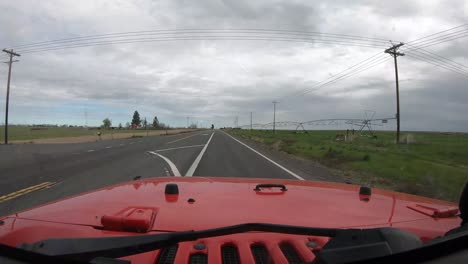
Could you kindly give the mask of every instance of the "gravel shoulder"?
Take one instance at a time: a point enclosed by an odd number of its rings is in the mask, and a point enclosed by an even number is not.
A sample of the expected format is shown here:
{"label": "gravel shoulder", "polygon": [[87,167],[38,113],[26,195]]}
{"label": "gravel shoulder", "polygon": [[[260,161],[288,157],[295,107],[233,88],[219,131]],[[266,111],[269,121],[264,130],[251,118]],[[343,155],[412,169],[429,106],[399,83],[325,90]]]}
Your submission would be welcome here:
{"label": "gravel shoulder", "polygon": [[229,133],[229,131],[226,131],[232,136],[243,142],[258,151],[270,158],[276,162],[283,165],[289,169],[304,177],[307,180],[314,180],[336,182],[342,183],[350,181],[346,178],[326,167],[317,162],[310,160],[305,159],[277,150],[267,145],[242,137]]}

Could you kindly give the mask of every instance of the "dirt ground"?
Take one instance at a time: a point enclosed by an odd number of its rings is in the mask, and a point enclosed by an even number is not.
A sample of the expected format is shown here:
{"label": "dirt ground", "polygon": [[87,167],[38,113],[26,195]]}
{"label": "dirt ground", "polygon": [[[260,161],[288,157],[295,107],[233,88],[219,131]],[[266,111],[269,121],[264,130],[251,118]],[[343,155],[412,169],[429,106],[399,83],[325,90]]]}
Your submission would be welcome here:
{"label": "dirt ground", "polygon": [[76,143],[93,142],[101,140],[124,139],[126,138],[137,137],[155,136],[162,135],[171,135],[190,132],[195,131],[194,129],[176,129],[172,130],[160,130],[144,132],[126,133],[122,133],[106,134],[101,136],[93,135],[82,136],[74,137],[46,138],[42,139],[22,140],[17,140],[9,142],[15,144],[53,144]]}

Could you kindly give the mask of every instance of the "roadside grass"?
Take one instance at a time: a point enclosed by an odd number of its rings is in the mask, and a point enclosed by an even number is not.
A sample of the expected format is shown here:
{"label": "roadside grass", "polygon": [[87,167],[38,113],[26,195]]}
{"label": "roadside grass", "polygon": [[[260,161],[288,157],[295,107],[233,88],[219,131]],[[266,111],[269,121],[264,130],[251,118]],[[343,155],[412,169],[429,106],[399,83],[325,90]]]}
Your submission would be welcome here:
{"label": "roadside grass", "polygon": [[343,176],[356,184],[367,184],[378,187],[440,199],[456,201],[464,184],[468,179],[468,134],[462,133],[408,132],[402,132],[402,138],[405,143],[395,144],[395,132],[380,131],[375,133],[378,138],[358,137],[351,141],[335,141],[336,134],[345,134],[347,131],[310,131],[296,134],[292,131],[278,131],[275,135],[271,131],[259,130],[230,130],[232,134],[266,144],[275,149],[300,157],[316,161],[332,169],[332,171]]}
{"label": "roadside grass", "polygon": [[[50,127],[42,129],[36,130],[31,127],[21,126],[11,126],[8,130],[8,140],[29,140],[47,138],[73,137],[80,136],[92,135],[96,136],[99,131],[103,135],[109,134],[126,133],[133,133],[137,134],[147,132],[144,130],[138,130],[122,129],[118,130],[92,129],[73,127]],[[0,142],[4,142],[4,126],[0,126]]]}

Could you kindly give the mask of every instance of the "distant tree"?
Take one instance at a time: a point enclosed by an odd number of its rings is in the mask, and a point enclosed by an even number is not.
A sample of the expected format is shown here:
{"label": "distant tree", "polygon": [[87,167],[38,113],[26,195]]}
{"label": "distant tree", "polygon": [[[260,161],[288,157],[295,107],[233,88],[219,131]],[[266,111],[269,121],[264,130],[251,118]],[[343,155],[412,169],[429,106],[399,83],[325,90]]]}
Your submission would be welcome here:
{"label": "distant tree", "polygon": [[193,123],[189,126],[189,128],[194,129],[198,128],[197,127],[197,124]]}
{"label": "distant tree", "polygon": [[112,125],[112,123],[110,119],[109,118],[105,118],[103,121],[103,123],[102,127],[106,129],[109,129]]}
{"label": "distant tree", "polygon": [[125,127],[128,128],[130,127],[130,123],[128,122],[127,121]]}
{"label": "distant tree", "polygon": [[146,130],[147,127],[147,123],[148,125],[146,118],[143,120],[143,125]]}
{"label": "distant tree", "polygon": [[168,129],[169,127],[170,126],[163,123],[159,123],[159,129]]}
{"label": "distant tree", "polygon": [[120,122],[118,128],[121,129],[122,129],[122,124]]}
{"label": "distant tree", "polygon": [[133,115],[132,122],[131,121],[132,126],[134,126],[139,127],[141,123],[140,115],[139,115],[138,111],[135,111]]}
{"label": "distant tree", "polygon": [[160,128],[160,124],[156,115],[153,120],[152,127],[156,129],[159,128]]}

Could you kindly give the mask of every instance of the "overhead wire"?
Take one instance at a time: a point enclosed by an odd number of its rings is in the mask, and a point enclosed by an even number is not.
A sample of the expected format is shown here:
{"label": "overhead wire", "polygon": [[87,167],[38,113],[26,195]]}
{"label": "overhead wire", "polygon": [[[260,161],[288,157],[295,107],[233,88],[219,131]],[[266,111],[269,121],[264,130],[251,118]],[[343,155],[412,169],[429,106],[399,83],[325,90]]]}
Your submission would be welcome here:
{"label": "overhead wire", "polygon": [[335,34],[331,33],[315,32],[291,30],[256,29],[178,29],[174,30],[161,30],[141,31],[125,32],[93,35],[87,36],[58,39],[48,41],[44,41],[18,45],[10,47],[15,49],[29,47],[47,45],[59,43],[82,41],[89,40],[107,38],[117,38],[131,36],[149,35],[172,34],[215,33],[243,33],[272,34],[270,33],[279,34],[286,34],[290,35],[294,34],[298,35],[315,36],[356,40],[380,42],[387,42],[387,40],[380,38],[374,38],[343,34]]}
{"label": "overhead wire", "polygon": [[[455,65],[457,65],[464,68],[468,68],[468,66],[466,66],[455,61],[451,59],[445,57],[438,54],[422,48],[418,48],[417,51],[428,54],[428,55],[431,54],[431,55],[436,57],[440,59],[441,60],[449,62]],[[409,46],[413,46],[412,44],[408,44]]]}
{"label": "overhead wire", "polygon": [[416,46],[412,49],[418,49],[425,48],[443,43],[455,40],[468,36],[468,28],[466,31],[458,33],[454,35],[448,36],[441,36],[440,38],[434,39],[433,40],[422,43],[417,44],[413,44],[413,46]]}
{"label": "overhead wire", "polygon": [[[453,64],[453,61],[436,55],[441,58],[434,58],[434,55],[424,54],[425,51],[418,51],[426,47],[431,46],[463,37],[465,37],[468,32],[466,28],[453,32],[445,33],[451,31],[468,26],[468,24],[464,24],[459,26],[458,26],[419,38],[406,43],[413,47],[412,48],[408,48],[402,51],[409,51],[421,53],[425,56],[431,56],[429,62],[432,58],[431,64],[438,66],[454,71],[460,74],[464,74],[464,70]],[[295,94],[285,97],[286,98],[292,96],[301,96],[312,91],[317,90],[322,87],[336,82],[340,80],[345,79],[366,70],[376,66],[381,63],[385,62],[388,59],[379,59],[370,61],[374,63],[366,67],[362,65],[346,74],[341,75],[341,74],[354,67],[376,56],[376,54],[343,71],[338,74],[324,80],[313,86],[294,93]],[[425,61],[428,61],[427,57]],[[458,64],[464,67],[464,65]],[[451,63],[447,62],[451,61]]]}
{"label": "overhead wire", "polygon": [[409,54],[411,54],[425,58],[438,64],[439,65],[443,65],[447,68],[444,69],[449,69],[454,72],[462,74],[468,74],[468,71],[467,71],[464,69],[453,64],[454,63],[449,63],[429,53],[424,53],[420,51],[413,51],[417,53],[416,54],[412,53]]}
{"label": "overhead wire", "polygon": [[[464,65],[442,56],[427,50],[425,48],[446,42],[455,40],[464,37],[468,36],[468,24],[464,24],[448,29],[423,37],[404,43],[409,46],[400,50],[405,52],[408,56],[431,64],[451,71],[465,76],[468,74],[467,70],[463,68],[468,68],[468,67]],[[456,31],[452,31],[456,29]]]}
{"label": "overhead wire", "polygon": [[463,76],[468,78],[468,74],[466,73],[459,72],[439,63],[434,61],[434,60],[429,59],[419,55],[411,54],[407,54],[407,56],[420,60],[438,67],[440,67],[448,70],[459,74]]}
{"label": "overhead wire", "polygon": [[311,92],[316,91],[326,86],[341,80],[349,78],[362,72],[378,65],[390,59],[382,54],[383,53],[378,53],[344,70],[339,73],[332,76],[324,80],[309,88],[307,88],[288,96],[282,97],[282,100],[294,96],[302,96]]}
{"label": "overhead wire", "polygon": [[342,40],[342,41],[325,39],[303,38],[299,37],[295,38],[291,37],[275,36],[270,36],[260,37],[244,35],[226,36],[215,36],[211,35],[203,36],[197,35],[199,36],[190,36],[174,37],[170,36],[166,37],[148,38],[140,38],[126,39],[102,41],[88,42],[73,44],[59,45],[51,46],[51,45],[44,47],[17,50],[17,52],[23,54],[30,53],[34,53],[54,50],[95,46],[117,44],[149,42],[171,41],[190,40],[250,40],[281,41],[293,42],[314,43],[326,44],[345,45],[372,48],[379,48],[386,47],[382,44],[370,43],[362,43]]}
{"label": "overhead wire", "polygon": [[468,26],[468,22],[467,24],[464,24],[457,26],[441,31],[428,35],[418,38],[408,42],[406,42],[407,44],[410,43],[414,44],[414,42],[418,42],[424,39],[426,39],[434,36],[437,35],[453,30],[459,28]]}
{"label": "overhead wire", "polygon": [[[353,46],[371,48],[382,48],[384,44],[387,40],[380,38],[373,38],[350,35],[288,30],[250,29],[182,29],[178,30],[168,30],[140,31],[117,33],[103,34],[80,37],[76,37],[31,43],[14,46],[11,48],[20,48],[20,52],[25,53],[32,53],[49,51],[61,49],[75,48],[104,45],[161,41],[200,40],[253,40],[297,42]],[[424,57],[428,60],[432,61],[434,65],[444,65],[445,68],[456,72],[461,70],[457,67],[465,65],[453,66],[454,62],[435,54],[431,55],[426,51],[417,51],[426,47],[467,36],[468,29],[464,29],[444,34],[442,34],[468,25],[468,23],[407,42],[411,47],[402,51],[415,51],[422,54],[418,57]],[[306,94],[314,88],[319,88],[338,81],[352,76],[386,61],[381,58],[376,58],[372,61],[368,61],[379,54],[377,54],[313,86],[294,93],[293,96]],[[173,34],[184,35],[190,33],[209,33],[209,35],[201,36],[200,35],[179,37],[169,36],[157,38],[139,38],[129,39],[128,37],[142,36],[163,35]],[[211,35],[214,33],[250,33],[247,35]],[[286,37],[280,35],[293,36],[303,36],[298,38]],[[105,41],[86,42],[90,40],[98,40],[101,39]],[[255,34],[266,35],[261,37],[255,36],[249,34]],[[314,36],[319,38],[304,38],[304,36]],[[441,58],[434,58],[435,55]]]}

